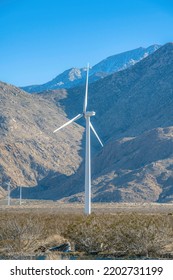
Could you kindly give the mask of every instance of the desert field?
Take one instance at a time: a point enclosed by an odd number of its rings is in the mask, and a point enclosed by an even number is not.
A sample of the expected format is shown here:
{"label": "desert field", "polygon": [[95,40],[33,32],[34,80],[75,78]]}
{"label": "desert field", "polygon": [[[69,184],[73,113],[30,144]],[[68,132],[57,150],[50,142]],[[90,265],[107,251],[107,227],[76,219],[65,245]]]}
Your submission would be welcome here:
{"label": "desert field", "polygon": [[[19,200],[12,199],[9,207],[6,199],[0,199],[0,211],[19,211],[23,212],[23,210],[28,211],[32,211],[33,208],[39,212],[61,213],[64,214],[66,213],[83,214],[84,210],[84,203],[66,203],[57,201],[47,200],[22,200],[22,204],[19,206]],[[92,213],[101,214],[105,213],[113,214],[122,212],[123,213],[147,213],[145,214],[163,213],[167,214],[172,213],[173,215],[173,203],[168,204],[164,203],[160,204],[161,203],[92,203]]]}

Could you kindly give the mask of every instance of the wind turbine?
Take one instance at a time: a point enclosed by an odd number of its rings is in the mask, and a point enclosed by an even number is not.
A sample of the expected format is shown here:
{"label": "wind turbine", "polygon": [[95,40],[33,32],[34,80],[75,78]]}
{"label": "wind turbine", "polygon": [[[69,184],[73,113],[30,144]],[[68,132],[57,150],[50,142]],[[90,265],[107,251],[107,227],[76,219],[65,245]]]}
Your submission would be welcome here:
{"label": "wind turbine", "polygon": [[90,121],[90,117],[95,116],[95,112],[93,111],[87,111],[88,95],[88,87],[89,67],[89,63],[87,66],[86,78],[86,82],[85,97],[83,107],[83,113],[81,113],[76,116],[72,119],[54,131],[54,133],[67,126],[73,122],[83,117],[85,118],[86,122],[86,139],[85,158],[85,214],[87,214],[87,215],[91,213],[91,158],[90,139],[90,129],[92,130],[102,147],[103,147],[103,144],[93,126]]}
{"label": "wind turbine", "polygon": [[19,203],[21,206],[22,202],[22,187],[20,185],[19,190]]}
{"label": "wind turbine", "polygon": [[11,188],[11,182],[10,181],[4,184],[8,185],[7,186],[8,194],[8,206],[10,206],[10,202],[11,200],[10,196]]}

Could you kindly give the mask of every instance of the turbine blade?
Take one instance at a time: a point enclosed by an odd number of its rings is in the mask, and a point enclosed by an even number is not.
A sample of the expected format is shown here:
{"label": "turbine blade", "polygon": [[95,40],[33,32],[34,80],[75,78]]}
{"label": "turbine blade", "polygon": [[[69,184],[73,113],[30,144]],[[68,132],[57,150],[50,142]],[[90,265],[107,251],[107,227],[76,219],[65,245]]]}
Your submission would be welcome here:
{"label": "turbine blade", "polygon": [[78,114],[78,115],[69,121],[65,123],[65,124],[53,131],[53,133],[54,133],[63,128],[71,123],[75,121],[83,116],[83,114]]}
{"label": "turbine blade", "polygon": [[90,126],[93,132],[101,145],[103,148],[103,144],[99,137],[92,124],[91,123],[90,121]]}
{"label": "turbine blade", "polygon": [[88,94],[88,83],[89,69],[89,62],[87,66],[86,80],[86,84],[85,97],[84,101],[83,112],[86,113],[87,108]]}

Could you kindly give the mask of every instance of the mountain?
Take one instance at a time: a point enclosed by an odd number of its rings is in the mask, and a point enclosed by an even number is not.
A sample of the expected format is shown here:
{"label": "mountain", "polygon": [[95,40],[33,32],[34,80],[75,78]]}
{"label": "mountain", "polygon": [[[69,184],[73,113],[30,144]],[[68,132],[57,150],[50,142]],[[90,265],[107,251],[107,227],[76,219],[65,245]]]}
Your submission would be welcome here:
{"label": "mountain", "polygon": [[[157,50],[160,46],[155,44],[147,48],[142,48],[142,47],[115,55],[109,57],[100,62],[91,68],[89,82],[93,82],[105,77],[110,74],[123,70],[135,64],[152,53]],[[65,71],[61,74],[56,77],[52,80],[44,84],[40,85],[34,85],[22,87],[22,89],[30,93],[63,88],[70,88],[75,87],[79,85],[85,84],[86,76],[86,68],[72,68]]]}
{"label": "mountain", "polygon": [[83,84],[84,79],[86,76],[86,68],[80,68],[82,69],[76,68],[72,68],[65,71],[61,74],[56,77],[52,80],[44,84],[40,85],[34,85],[23,87],[21,88],[27,92],[31,93],[36,92],[40,92],[48,90],[64,88],[69,88],[75,86],[76,86],[82,82]]}
{"label": "mountain", "polygon": [[[172,111],[173,105],[173,43],[168,43],[136,64],[122,71],[117,72],[90,84],[89,91],[88,110],[96,110],[96,116],[92,118],[92,122],[104,143],[103,150],[91,139],[95,149],[92,153],[92,199],[96,202],[108,202],[112,201],[139,202],[153,201],[162,202],[173,202],[173,115]],[[82,159],[83,128],[75,123],[56,134],[51,133],[55,128],[67,121],[66,116],[70,119],[82,111],[85,86],[67,89],[51,90],[38,94],[28,94],[21,90],[1,82],[0,87],[0,97],[2,101],[0,105],[0,114],[1,126],[0,167],[3,174],[1,187],[6,188],[5,182],[11,178],[14,187],[21,185],[26,187],[30,185],[33,188],[24,188],[23,193],[24,197],[31,198],[57,199],[70,202],[83,201],[84,195],[84,165]],[[13,192],[13,196],[19,196],[16,188]]]}
{"label": "mountain", "polygon": [[83,128],[76,124],[73,124],[67,131],[65,130],[59,135],[53,134],[53,130],[58,126],[67,120],[63,111],[59,109],[51,102],[39,96],[30,95],[20,89],[6,83],[0,82],[0,136],[1,140],[0,145],[0,169],[1,173],[0,182],[0,196],[4,196],[7,188],[6,183],[11,179],[12,188],[16,188],[18,186],[25,186],[25,187],[37,185],[39,180],[51,174],[52,177],[54,173],[59,177],[59,181],[65,177],[75,172],[81,162],[81,158],[80,153]]}
{"label": "mountain", "polygon": [[[152,54],[130,68],[120,72],[112,74],[101,80],[91,84],[89,88],[89,108],[97,112],[96,117],[92,121],[95,127],[104,141],[105,145],[95,156],[93,160],[92,189],[93,201],[153,201],[168,202],[173,201],[173,190],[172,186],[173,180],[173,115],[172,111],[173,105],[173,43],[168,43]],[[51,189],[51,193],[58,199],[64,199],[68,201],[79,201],[83,199],[84,181],[84,167],[82,163],[77,173],[67,178],[66,182],[59,184],[57,178],[44,178],[37,190],[42,186],[46,187]],[[83,98],[85,87],[79,87],[73,89],[65,90],[66,94],[66,98],[62,98],[61,90],[50,92],[46,94],[41,94],[56,104],[64,109],[69,117],[75,116],[82,107]],[[48,199],[48,192],[44,192],[43,197]]]}

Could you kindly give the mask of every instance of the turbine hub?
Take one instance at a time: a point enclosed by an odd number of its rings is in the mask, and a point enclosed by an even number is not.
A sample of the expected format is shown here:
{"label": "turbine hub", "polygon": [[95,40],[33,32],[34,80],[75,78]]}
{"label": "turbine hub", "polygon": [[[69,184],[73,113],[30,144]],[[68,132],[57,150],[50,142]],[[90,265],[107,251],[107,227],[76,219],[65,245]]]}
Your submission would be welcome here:
{"label": "turbine hub", "polygon": [[93,111],[87,111],[89,112],[84,113],[84,117],[88,117],[95,116],[96,113]]}

